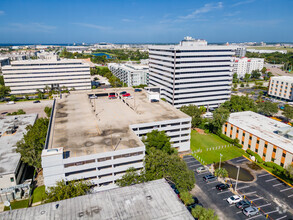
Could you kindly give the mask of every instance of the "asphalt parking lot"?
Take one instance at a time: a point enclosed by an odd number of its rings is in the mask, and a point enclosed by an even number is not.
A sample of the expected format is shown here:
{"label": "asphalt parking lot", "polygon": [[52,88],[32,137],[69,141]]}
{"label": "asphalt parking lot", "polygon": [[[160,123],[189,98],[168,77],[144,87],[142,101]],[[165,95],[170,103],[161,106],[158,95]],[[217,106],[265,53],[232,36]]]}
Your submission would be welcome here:
{"label": "asphalt parking lot", "polygon": [[[238,182],[237,188],[237,192],[250,201],[261,210],[260,214],[253,216],[249,218],[244,215],[241,210],[236,207],[227,203],[226,199],[234,194],[229,190],[219,191],[214,187],[220,182],[216,181],[208,183],[203,181],[203,176],[210,174],[209,171],[199,174],[195,172],[196,186],[193,192],[192,192],[206,208],[211,208],[215,210],[220,219],[264,219],[268,215],[268,219],[273,219],[278,220],[285,219],[283,220],[293,219],[293,211],[292,207],[293,203],[293,188],[284,183],[264,170],[255,171],[256,180],[252,182]],[[190,169],[194,171],[199,167],[202,166],[193,156],[185,156],[184,159]],[[243,157],[239,157],[229,161],[236,165],[243,165],[249,161]],[[231,182],[234,188],[236,183],[233,179]]]}

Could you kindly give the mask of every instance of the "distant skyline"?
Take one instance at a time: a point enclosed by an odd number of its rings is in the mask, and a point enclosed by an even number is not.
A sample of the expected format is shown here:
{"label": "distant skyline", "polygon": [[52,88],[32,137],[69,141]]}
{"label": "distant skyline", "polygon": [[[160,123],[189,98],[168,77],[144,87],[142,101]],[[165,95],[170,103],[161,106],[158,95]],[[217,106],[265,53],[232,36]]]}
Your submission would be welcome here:
{"label": "distant skyline", "polygon": [[0,9],[0,44],[27,43],[53,44],[64,43],[95,43],[100,42],[123,43],[177,43],[187,35],[196,38],[205,39],[210,42],[293,42],[293,30],[292,25],[293,17],[292,12],[293,0],[225,0],[221,1],[167,0],[130,1],[116,0],[101,1],[97,0],[52,0],[48,1],[32,0],[1,0]]}

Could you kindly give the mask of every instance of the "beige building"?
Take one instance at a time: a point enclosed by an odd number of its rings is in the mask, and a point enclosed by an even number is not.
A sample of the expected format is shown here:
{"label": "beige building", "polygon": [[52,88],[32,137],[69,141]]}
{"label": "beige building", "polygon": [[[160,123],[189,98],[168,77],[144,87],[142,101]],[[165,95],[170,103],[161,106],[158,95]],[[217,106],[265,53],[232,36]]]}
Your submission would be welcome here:
{"label": "beige building", "polygon": [[230,114],[228,121],[223,125],[222,132],[227,136],[233,139],[237,138],[242,146],[244,150],[249,149],[257,153],[261,156],[264,161],[270,161],[274,162],[279,165],[285,167],[289,165],[293,162],[293,131],[292,127],[286,124],[272,119],[256,113],[249,111],[244,112],[239,112]]}
{"label": "beige building", "polygon": [[274,97],[292,101],[293,99],[292,89],[293,87],[293,77],[287,76],[279,76],[275,77],[271,77],[269,87],[268,93],[269,95]]}

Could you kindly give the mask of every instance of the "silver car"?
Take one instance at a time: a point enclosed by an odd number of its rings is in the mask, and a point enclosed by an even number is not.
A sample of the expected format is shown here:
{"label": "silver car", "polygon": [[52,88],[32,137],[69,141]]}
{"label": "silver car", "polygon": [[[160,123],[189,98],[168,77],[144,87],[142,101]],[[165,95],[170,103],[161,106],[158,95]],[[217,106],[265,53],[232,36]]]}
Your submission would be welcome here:
{"label": "silver car", "polygon": [[249,217],[253,216],[258,214],[259,212],[258,208],[254,207],[255,206],[252,206],[248,207],[244,209],[243,210],[243,214]]}

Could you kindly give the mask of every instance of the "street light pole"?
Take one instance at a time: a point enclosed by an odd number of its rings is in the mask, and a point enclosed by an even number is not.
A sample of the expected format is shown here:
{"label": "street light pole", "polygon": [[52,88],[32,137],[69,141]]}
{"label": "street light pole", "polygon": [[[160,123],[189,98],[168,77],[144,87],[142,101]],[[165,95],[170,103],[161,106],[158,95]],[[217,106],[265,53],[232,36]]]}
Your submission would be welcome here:
{"label": "street light pole", "polygon": [[222,154],[220,152],[220,157],[219,170],[221,167],[221,160]]}
{"label": "street light pole", "polygon": [[235,192],[237,192],[237,188],[238,180],[239,176],[240,166],[237,166],[238,169],[237,174],[236,182],[235,187]]}

